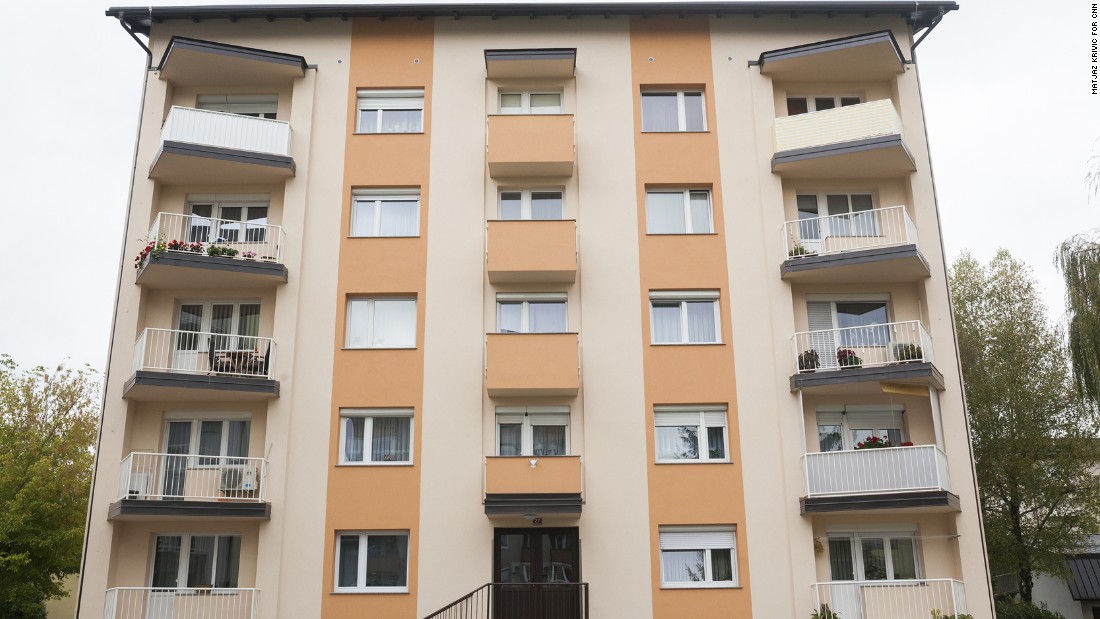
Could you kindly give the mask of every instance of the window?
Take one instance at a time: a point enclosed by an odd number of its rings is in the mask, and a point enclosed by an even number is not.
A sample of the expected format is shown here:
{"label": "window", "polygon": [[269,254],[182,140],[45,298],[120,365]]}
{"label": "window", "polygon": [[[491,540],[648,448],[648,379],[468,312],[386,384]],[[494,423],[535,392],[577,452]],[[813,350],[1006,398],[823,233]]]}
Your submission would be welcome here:
{"label": "window", "polygon": [[[832,351],[839,347],[846,348],[886,347],[890,340],[890,332],[886,301],[868,300],[854,300],[850,301],[807,301],[809,331],[813,332],[810,337],[813,348],[819,351]],[[821,359],[822,367],[835,367],[834,360],[830,354],[822,354]]]}
{"label": "window", "polygon": [[215,588],[237,588],[241,540],[240,535],[200,535],[176,534],[176,535],[156,535],[151,584],[152,588],[188,588],[192,587]]}
{"label": "window", "polygon": [[[218,351],[229,351],[233,350],[266,352],[258,338],[260,311],[260,303],[207,301],[180,303],[177,317],[177,329],[182,332],[176,336],[174,355],[180,364],[172,367],[187,367],[184,359],[187,355],[208,354],[210,349]],[[206,333],[215,334],[209,337]]]}
{"label": "window", "polygon": [[417,312],[415,299],[401,298],[351,298],[348,302],[346,325],[346,348],[416,348],[416,328]]}
{"label": "window", "polygon": [[562,114],[562,96],[560,92],[514,91],[501,92],[500,96],[499,113],[504,114]]}
{"label": "window", "polygon": [[720,343],[718,291],[687,292],[679,291],[652,291],[650,295],[652,332],[652,344],[697,344]]}
{"label": "window", "polygon": [[735,587],[739,585],[736,560],[735,527],[723,526],[664,527],[659,528],[659,541],[661,557],[661,579],[663,588]]}
{"label": "window", "polygon": [[499,193],[499,219],[504,220],[561,220],[563,216],[563,192],[551,190],[506,190]]}
{"label": "window", "polygon": [[499,293],[497,297],[498,316],[497,321],[499,333],[563,333],[567,331],[567,318],[566,297],[564,293],[514,294],[508,293]]}
{"label": "window", "polygon": [[341,409],[340,414],[341,419],[340,456],[340,464],[411,464],[412,460],[411,448],[412,442],[412,409]]}
{"label": "window", "polygon": [[421,133],[423,129],[424,89],[414,90],[358,90],[358,124],[357,133]]}
{"label": "window", "polygon": [[657,462],[728,462],[728,453],[726,431],[726,407],[696,406],[694,407],[655,407],[654,412],[656,455]]}
{"label": "window", "polygon": [[642,113],[642,132],[697,132],[706,130],[704,98],[702,91],[649,91],[641,93]]}
{"label": "window", "polygon": [[378,531],[374,532],[343,532],[337,534],[336,563],[336,592],[390,593],[407,592],[408,552],[408,531]]}
{"label": "window", "polygon": [[[879,227],[875,213],[873,199],[871,193],[844,193],[800,194],[796,197],[799,219],[804,221],[800,224],[802,239],[815,240],[830,236],[855,237],[880,236]],[[826,219],[816,219],[820,217],[829,217]]]}
{"label": "window", "polygon": [[350,227],[350,237],[414,237],[419,235],[419,193],[395,190],[368,191],[354,190]]}
{"label": "window", "polygon": [[166,422],[164,443],[166,453],[172,455],[193,455],[204,456],[191,463],[201,466],[217,466],[223,458],[244,458],[248,456],[250,427],[250,419],[173,419]]}
{"label": "window", "polygon": [[500,407],[496,408],[497,430],[497,456],[560,456],[569,454],[569,408],[562,406],[544,406],[540,407]]}
{"label": "window", "polygon": [[860,96],[852,95],[820,95],[818,96],[806,96],[788,97],[786,101],[787,105],[787,114],[791,116],[810,112],[819,111],[860,104],[862,100]]}
{"label": "window", "polygon": [[709,190],[652,190],[646,192],[647,234],[701,234],[713,232],[712,213]]}
{"label": "window", "polygon": [[889,441],[893,447],[901,446],[905,439],[903,410],[877,410],[873,407],[860,406],[858,407],[846,407],[844,412],[818,410],[816,414],[819,438],[819,448],[821,452],[851,450],[872,435]]}
{"label": "window", "polygon": [[247,197],[238,197],[226,196],[220,199],[205,200],[195,197],[189,198],[188,206],[190,217],[187,224],[188,243],[266,243],[268,231],[268,203],[266,199],[251,199]]}
{"label": "window", "polygon": [[920,573],[917,548],[917,538],[915,532],[883,533],[858,533],[829,534],[828,539],[831,580],[836,581],[861,580],[897,580],[918,578]]}
{"label": "window", "polygon": [[277,95],[272,94],[268,95],[198,95],[197,100],[197,109],[215,111],[266,119],[275,119],[277,111]]}

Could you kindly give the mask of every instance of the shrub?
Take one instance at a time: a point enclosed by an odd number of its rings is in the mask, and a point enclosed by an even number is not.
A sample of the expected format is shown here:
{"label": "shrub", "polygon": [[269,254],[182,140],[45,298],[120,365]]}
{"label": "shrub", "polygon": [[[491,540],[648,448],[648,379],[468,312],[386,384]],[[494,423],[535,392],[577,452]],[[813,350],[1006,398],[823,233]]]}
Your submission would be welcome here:
{"label": "shrub", "polygon": [[838,613],[830,609],[830,607],[826,604],[822,604],[819,609],[814,610],[811,615],[811,619],[842,619]]}
{"label": "shrub", "polygon": [[1063,615],[1049,610],[1044,605],[1038,606],[1017,600],[1011,599],[997,599],[995,607],[996,615],[998,619],[1066,619]]}

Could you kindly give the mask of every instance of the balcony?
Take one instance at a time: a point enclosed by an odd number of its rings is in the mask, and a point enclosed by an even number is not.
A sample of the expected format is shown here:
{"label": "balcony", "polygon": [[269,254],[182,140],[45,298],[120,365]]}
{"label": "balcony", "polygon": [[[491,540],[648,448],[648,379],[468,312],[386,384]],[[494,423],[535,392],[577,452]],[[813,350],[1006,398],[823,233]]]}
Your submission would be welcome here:
{"label": "balcony", "polygon": [[264,458],[208,456],[136,452],[128,455],[121,463],[118,492],[115,503],[110,505],[108,520],[126,520],[144,517],[197,517],[270,519],[270,506],[266,501],[267,462]]}
{"label": "balcony", "polygon": [[295,164],[290,155],[290,126],[288,122],[205,110],[174,106],[170,110],[161,130],[161,146],[149,170],[149,178],[172,184],[254,184],[280,182],[295,174]]}
{"label": "balcony", "polygon": [[488,120],[488,165],[490,176],[494,178],[523,177],[572,177],[575,158],[574,119],[572,114],[525,114],[521,115],[489,115]]}
{"label": "balcony", "polygon": [[931,338],[923,324],[918,321],[906,321],[859,327],[803,332],[796,333],[792,339],[792,352],[795,374],[790,377],[791,391],[809,388],[823,388],[854,383],[890,381],[943,388],[943,376],[933,365],[933,351]]}
{"label": "balcony", "polygon": [[183,588],[117,587],[106,590],[104,619],[156,619],[163,618],[186,619],[253,619],[259,612],[259,590],[250,588]]}
{"label": "balcony", "polygon": [[843,581],[816,583],[812,585],[816,609],[826,605],[843,619],[928,619],[936,609],[945,617],[966,614],[965,588],[962,582],[950,579],[918,579],[910,580]]}
{"label": "balcony", "polygon": [[576,277],[577,261],[577,236],[575,220],[510,220],[488,222],[488,237],[487,264],[489,281],[494,284],[509,283],[573,283]]}
{"label": "balcony", "polygon": [[882,448],[804,454],[803,458],[806,483],[806,497],[801,499],[803,513],[822,513],[876,509],[920,508],[927,510],[959,511],[958,497],[950,492],[947,458],[943,451],[933,445]]}
{"label": "balcony", "polygon": [[857,178],[900,177],[916,170],[915,163],[902,138],[902,124],[890,100],[880,100],[855,105],[779,118],[775,121],[775,154],[772,160],[772,171],[781,174],[786,178]]}
{"label": "balcony", "polygon": [[280,226],[161,212],[157,215],[147,237],[148,244],[138,257],[136,283],[153,288],[244,288],[276,285],[287,281],[287,270],[281,261],[285,234]]}
{"label": "balcony", "polygon": [[782,232],[785,250],[785,259],[781,267],[782,279],[793,282],[818,283],[877,283],[907,281],[916,281],[930,276],[929,266],[917,247],[917,231],[904,205],[855,213],[803,219],[785,222]]}
{"label": "balcony", "polygon": [[511,333],[501,334],[493,333],[486,336],[487,354],[487,389],[489,397],[540,397],[577,395],[579,387],[579,336],[575,333],[541,333],[527,334]]}
{"label": "balcony", "polygon": [[132,377],[125,383],[123,397],[140,401],[265,400],[279,395],[279,383],[274,379],[275,343],[271,338],[217,333],[148,328],[143,331],[135,343]]}
{"label": "balcony", "polygon": [[484,491],[485,514],[490,515],[558,514],[580,514],[583,500],[583,465],[580,456],[539,456],[497,457],[485,458]]}

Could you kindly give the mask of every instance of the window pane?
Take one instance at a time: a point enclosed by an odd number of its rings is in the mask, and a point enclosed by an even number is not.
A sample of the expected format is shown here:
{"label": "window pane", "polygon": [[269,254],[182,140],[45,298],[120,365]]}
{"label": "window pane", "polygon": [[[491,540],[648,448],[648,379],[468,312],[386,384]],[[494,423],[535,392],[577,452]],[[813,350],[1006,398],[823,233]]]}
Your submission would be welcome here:
{"label": "window pane", "polygon": [[566,331],[566,304],[562,302],[541,303],[531,302],[529,306],[529,333],[560,333]]}
{"label": "window pane", "polygon": [[882,538],[865,538],[861,540],[862,542],[862,550],[864,573],[864,580],[885,580],[887,576],[885,552],[884,542]]}
{"label": "window pane", "polygon": [[214,536],[192,536],[189,553],[187,586],[213,586],[213,569],[215,540]]}
{"label": "window pane", "polygon": [[658,343],[682,343],[680,313],[680,303],[663,304],[665,303],[653,303],[652,308],[653,326],[653,342]]}
{"label": "window pane", "polygon": [[560,93],[534,93],[530,95],[530,104],[532,113],[556,113],[560,111],[561,105],[561,97]]}
{"label": "window pane", "polygon": [[563,216],[562,194],[559,192],[532,192],[531,201],[531,218],[535,220],[560,220]]}
{"label": "window pane", "polygon": [[198,454],[204,456],[216,456],[209,458],[199,458],[199,465],[209,466],[218,464],[217,456],[221,455],[221,443],[223,423],[220,421],[203,421],[200,425],[200,434],[199,439]]}
{"label": "window pane", "polygon": [[522,428],[522,424],[499,424],[499,431],[500,439],[499,450],[499,456],[517,456],[522,455],[522,448],[521,444]]}
{"label": "window pane", "polygon": [[856,105],[861,102],[859,97],[840,97],[840,103],[841,107]]}
{"label": "window pane", "polygon": [[237,242],[241,239],[239,235],[240,229],[239,223],[242,219],[242,207],[222,207],[219,214],[222,221],[218,222],[216,239],[215,242]]}
{"label": "window pane", "polygon": [[268,222],[268,208],[255,206],[247,208],[246,225],[246,241],[251,242],[266,242],[266,226]]}
{"label": "window pane", "polygon": [[167,587],[174,588],[179,586],[178,577],[181,547],[181,536],[165,536],[156,536],[155,551],[151,587]]}
{"label": "window pane", "polygon": [[[883,325],[888,322],[885,302],[880,302],[836,302],[837,325],[840,330],[840,346],[850,347],[885,346],[889,340],[888,327],[881,326],[871,327],[869,325]],[[854,327],[869,327],[860,330]]]}
{"label": "window pane", "polygon": [[348,302],[346,322],[346,328],[347,346],[351,348],[363,348],[369,346],[368,311],[370,302],[366,299],[355,299]]}
{"label": "window pane", "polygon": [[498,303],[498,331],[501,333],[518,333],[522,332],[522,303]]}
{"label": "window pane", "polygon": [[829,558],[831,573],[831,580],[837,581],[844,580],[855,580],[855,576],[850,538],[828,538],[829,554]]}
{"label": "window pane", "polygon": [[358,535],[342,535],[339,539],[339,548],[340,556],[338,568],[338,587],[357,587],[358,565],[359,549],[360,543]]}
{"label": "window pane", "polygon": [[238,577],[240,557],[241,536],[218,536],[218,542],[214,586],[225,588],[236,588],[238,584]]}
{"label": "window pane", "polygon": [[721,460],[725,459],[725,428],[719,427],[707,427],[708,447],[708,458],[714,460]]}
{"label": "window pane", "polygon": [[819,442],[819,448],[821,452],[828,452],[841,451],[843,448],[843,439],[840,425],[822,425],[818,424]]}
{"label": "window pane", "polygon": [[381,203],[381,223],[380,236],[387,237],[414,236],[418,234],[417,224],[418,200],[386,200]]}
{"label": "window pane", "polygon": [[233,457],[248,457],[250,422],[246,420],[235,420],[227,422],[228,432],[226,453],[225,455]]}
{"label": "window pane", "polygon": [[400,535],[369,535],[367,545],[367,563],[366,586],[407,586],[407,536]]}
{"label": "window pane", "polygon": [[676,93],[643,93],[641,97],[642,106],[643,132],[659,132],[678,131],[679,129]]}
{"label": "window pane", "polygon": [[522,109],[522,93],[501,93],[500,98],[500,113],[520,113]]}
{"label": "window pane", "polygon": [[364,439],[366,419],[362,417],[349,417],[344,420],[345,428],[345,433],[344,456],[346,461],[351,462],[362,462],[364,457]]}
{"label": "window pane", "polygon": [[717,342],[717,338],[714,320],[714,302],[710,301],[703,302],[687,302],[688,334],[688,341],[694,343]]}
{"label": "window pane", "polygon": [[913,539],[909,538],[902,538],[898,539],[891,539],[890,543],[893,572],[893,579],[913,579],[917,578],[915,544]]}
{"label": "window pane", "polygon": [[691,218],[691,232],[696,234],[712,232],[711,218],[711,209],[709,193],[705,192],[690,192]]}
{"label": "window pane", "polygon": [[390,300],[376,299],[374,303],[374,315],[373,346],[386,348],[395,347],[415,347],[416,325],[416,302],[412,300]]}
{"label": "window pane", "polygon": [[208,219],[212,217],[213,205],[209,204],[193,204],[191,207],[191,216],[189,219],[189,235],[188,242],[192,243],[199,242],[205,243],[209,242],[211,226],[212,222]]}
{"label": "window pane", "polygon": [[808,112],[808,104],[806,98],[787,98],[787,115],[794,115],[803,114]]}
{"label": "window pane", "polygon": [[884,429],[883,433],[891,443],[891,444],[895,446],[899,446],[902,441],[902,435],[900,429]]}
{"label": "window pane", "polygon": [[239,314],[237,330],[237,335],[244,337],[237,337],[236,348],[242,350],[251,350],[259,352],[260,348],[259,343],[257,339],[260,316],[260,304],[243,304],[239,306]]}
{"label": "window pane", "polygon": [[732,559],[732,553],[731,549],[711,549],[711,573],[713,581],[722,582],[728,582],[733,580]]}
{"label": "window pane", "polygon": [[703,131],[705,128],[705,124],[703,108],[703,97],[702,93],[684,93],[685,116],[686,124],[685,131]]}
{"label": "window pane", "polygon": [[816,110],[821,111],[835,108],[835,101],[833,97],[815,97],[814,101]]}
{"label": "window pane", "polygon": [[799,235],[802,240],[816,240],[821,238],[820,230],[821,222],[817,219],[819,215],[817,200],[816,195],[798,195],[796,199],[799,219]]}
{"label": "window pane", "polygon": [[518,220],[522,218],[522,194],[519,192],[502,192],[500,195],[500,219],[505,220]]}
{"label": "window pane", "polygon": [[657,426],[655,430],[657,460],[675,460],[684,459],[695,460],[699,459],[698,444],[698,426]]}
{"label": "window pane", "polygon": [[701,582],[705,580],[705,552],[701,550],[661,550],[661,557],[664,582]]}
{"label": "window pane", "polygon": [[566,427],[562,426],[546,426],[538,425],[532,427],[533,456],[553,456],[566,454]]}
{"label": "window pane", "polygon": [[359,132],[364,133],[375,133],[379,132],[377,122],[378,110],[361,110],[359,113]]}
{"label": "window pane", "polygon": [[372,200],[356,200],[353,204],[350,235],[354,237],[366,237],[377,236],[378,233],[375,226],[375,215],[376,201]]}
{"label": "window pane", "polygon": [[421,132],[421,124],[422,110],[382,110],[381,133],[414,133]]}
{"label": "window pane", "polygon": [[374,417],[373,422],[372,453],[371,460],[375,462],[410,462],[410,436],[411,418],[405,417]]}
{"label": "window pane", "polygon": [[654,234],[682,234],[687,232],[684,214],[684,197],[682,192],[648,192],[646,196],[647,214],[647,232]]}

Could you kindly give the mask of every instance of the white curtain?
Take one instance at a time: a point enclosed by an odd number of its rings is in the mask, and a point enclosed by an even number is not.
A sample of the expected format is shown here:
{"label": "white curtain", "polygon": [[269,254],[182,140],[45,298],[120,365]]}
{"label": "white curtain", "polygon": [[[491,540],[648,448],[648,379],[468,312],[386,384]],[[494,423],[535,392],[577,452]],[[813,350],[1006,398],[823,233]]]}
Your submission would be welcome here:
{"label": "white curtain", "polygon": [[664,582],[699,582],[705,580],[705,552],[701,550],[661,550],[661,557]]}
{"label": "white curtain", "polygon": [[386,200],[381,202],[381,229],[379,235],[385,237],[417,236],[418,232],[417,225],[418,200]]}
{"label": "white curtain", "polygon": [[499,431],[500,439],[499,452],[499,456],[519,456],[522,452],[522,424],[499,424]]}
{"label": "white curtain", "polygon": [[376,299],[374,311],[374,336],[373,347],[387,348],[392,347],[415,347],[416,325],[416,300],[406,300]]}
{"label": "white curtain", "polygon": [[410,429],[411,419],[407,417],[374,417],[373,422],[371,461],[376,462],[410,462]]}
{"label": "white curtain", "polygon": [[421,131],[421,126],[422,110],[382,110],[381,133],[417,133]]}
{"label": "white curtain", "polygon": [[658,303],[654,302],[652,315],[653,319],[653,340],[658,343],[676,343],[682,341],[681,334],[680,303]]}
{"label": "white curtain", "polygon": [[533,456],[544,456],[565,455],[566,451],[565,446],[566,445],[565,434],[566,428],[563,426],[546,426],[536,425],[532,427]]}
{"label": "white curtain", "polygon": [[499,216],[501,220],[518,220],[522,218],[522,194],[519,192],[502,192],[500,195],[500,211]]}
{"label": "white curtain", "polygon": [[531,113],[538,114],[549,114],[560,113],[561,109],[561,97],[560,93],[531,93],[530,100]]}
{"label": "white curtain", "polygon": [[562,195],[560,192],[533,192],[531,199],[531,218],[534,220],[561,220],[563,215]]}
{"label": "white curtain", "polygon": [[695,460],[699,459],[698,426],[659,426],[654,429],[657,455],[657,460],[667,460],[686,459]]}
{"label": "white curtain", "polygon": [[690,192],[690,206],[692,226],[692,232],[698,234],[712,232],[711,219],[711,208],[708,192]]}
{"label": "white curtain", "polygon": [[529,307],[529,333],[560,333],[566,331],[566,304],[561,302],[543,303],[530,302]]}
{"label": "white curtain", "polygon": [[375,216],[376,200],[356,200],[353,205],[351,228],[350,234],[354,237],[367,237],[376,236],[377,232],[375,228]]}
{"label": "white curtain", "polygon": [[522,303],[500,303],[498,306],[498,333],[518,333],[522,332]]}
{"label": "white curtain", "polygon": [[362,462],[364,458],[364,436],[366,419],[362,417],[349,417],[344,420],[345,426],[345,443],[344,448],[345,452],[344,456],[346,461],[351,462]]}
{"label": "white curtain", "polygon": [[705,123],[703,109],[703,98],[702,93],[684,93],[684,100],[686,127],[685,131],[703,131],[705,128]]}
{"label": "white curtain", "polygon": [[714,301],[706,301],[702,302],[687,302],[688,331],[688,341],[696,343],[701,342],[717,342],[714,306]]}
{"label": "white curtain", "polygon": [[646,197],[647,211],[647,232],[654,234],[681,234],[687,232],[684,215],[683,192],[648,192]]}
{"label": "white curtain", "polygon": [[642,108],[643,132],[674,132],[679,130],[677,99],[676,93],[642,93]]}

